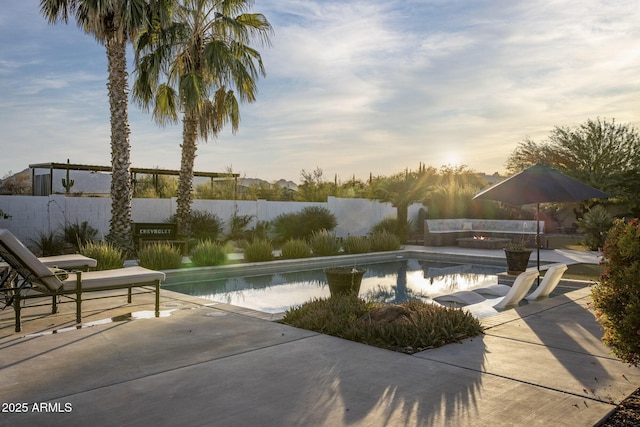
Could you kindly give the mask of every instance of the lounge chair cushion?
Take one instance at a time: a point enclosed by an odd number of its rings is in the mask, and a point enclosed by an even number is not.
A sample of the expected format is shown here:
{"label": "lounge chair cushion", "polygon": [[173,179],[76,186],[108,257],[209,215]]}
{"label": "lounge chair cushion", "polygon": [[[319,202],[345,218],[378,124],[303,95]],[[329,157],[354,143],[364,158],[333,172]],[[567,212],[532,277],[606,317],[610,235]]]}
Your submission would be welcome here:
{"label": "lounge chair cushion", "polygon": [[[151,283],[158,280],[163,281],[166,277],[165,273],[148,269],[138,266],[121,268],[109,270],[85,272],[81,273],[81,284],[82,290],[89,291],[93,289],[98,289],[121,288],[129,284],[135,285],[141,283],[147,282]],[[73,291],[76,287],[77,273],[71,272],[66,280],[63,281],[64,291]]]}
{"label": "lounge chair cushion", "polygon": [[485,298],[479,294],[472,291],[459,291],[439,296],[433,298],[436,302],[440,303],[447,302],[451,302],[456,303],[460,305],[466,305],[475,304],[481,302],[485,300]]}
{"label": "lounge chair cushion", "polygon": [[[47,291],[56,291],[62,287],[62,282],[27,248],[10,232],[6,229],[0,229],[0,241],[2,246],[6,249],[2,255],[7,263],[13,268],[26,270],[32,278],[32,282],[35,287],[41,287]],[[14,255],[19,260],[18,265],[14,265],[15,262],[11,259]]]}

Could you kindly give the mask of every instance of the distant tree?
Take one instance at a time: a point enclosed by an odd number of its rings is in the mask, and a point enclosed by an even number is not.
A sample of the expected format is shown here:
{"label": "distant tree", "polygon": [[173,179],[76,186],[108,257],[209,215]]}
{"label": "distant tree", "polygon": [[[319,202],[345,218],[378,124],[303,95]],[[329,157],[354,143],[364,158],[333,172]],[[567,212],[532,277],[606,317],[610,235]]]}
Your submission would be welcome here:
{"label": "distant tree", "polygon": [[336,185],[333,183],[325,181],[323,175],[323,170],[317,166],[316,169],[310,172],[303,169],[301,172],[302,183],[298,187],[296,195],[296,200],[300,201],[315,202],[325,202],[329,196],[336,196]]}
{"label": "distant tree", "polygon": [[135,183],[134,190],[134,197],[139,198],[167,198],[176,197],[178,182],[176,178],[164,175],[141,175]]}
{"label": "distant tree", "polygon": [[438,172],[435,185],[431,186],[425,197],[424,204],[429,207],[428,218],[492,218],[498,215],[495,203],[483,201],[474,201],[473,198],[478,191],[487,186],[487,182],[476,173],[465,165],[457,167],[443,166]]}
{"label": "distant tree", "polygon": [[372,180],[372,188],[373,198],[385,202],[391,203],[397,210],[397,218],[400,236],[398,236],[403,244],[407,241],[409,229],[408,216],[408,209],[411,204],[418,202],[422,202],[425,198],[428,191],[436,180],[435,168],[427,168],[420,165],[418,171],[412,171],[406,170],[388,177],[379,177]]}

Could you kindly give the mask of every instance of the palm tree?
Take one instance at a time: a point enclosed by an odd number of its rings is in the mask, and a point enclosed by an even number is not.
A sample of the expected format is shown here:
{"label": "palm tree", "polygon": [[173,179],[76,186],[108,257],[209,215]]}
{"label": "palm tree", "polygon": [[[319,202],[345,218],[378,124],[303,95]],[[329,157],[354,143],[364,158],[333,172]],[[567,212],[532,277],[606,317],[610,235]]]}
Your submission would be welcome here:
{"label": "palm tree", "polygon": [[76,23],[87,33],[94,35],[97,41],[105,46],[108,62],[108,89],[111,117],[111,161],[112,167],[111,196],[112,202],[109,239],[114,243],[126,251],[131,251],[133,247],[131,228],[131,202],[132,192],[130,168],[130,132],[128,120],[128,95],[126,61],[126,48],[128,41],[133,40],[139,30],[149,21],[151,16],[155,16],[156,20],[166,16],[165,11],[169,0],[108,0],[104,1],[90,0],[41,0],[40,4],[41,12],[50,23],[68,22],[70,15],[75,16]]}
{"label": "palm tree", "polygon": [[241,101],[254,102],[257,90],[255,80],[265,73],[260,53],[249,45],[255,38],[268,45],[271,26],[262,14],[246,13],[254,2],[250,0],[179,0],[175,6],[173,24],[165,28],[152,27],[140,36],[136,49],[136,77],[133,89],[133,96],[147,111],[153,104],[153,116],[158,124],[177,123],[182,113],[183,136],[176,216],[180,233],[184,235],[190,234],[190,223],[194,165],[198,140],[216,136],[225,124],[231,123],[233,133],[237,131],[239,120],[238,96]]}
{"label": "palm tree", "polygon": [[421,164],[418,171],[414,172],[409,170],[386,177],[377,178],[372,182],[373,192],[373,198],[385,202],[390,202],[397,211],[398,231],[401,242],[406,243],[409,231],[408,212],[409,206],[413,203],[423,201],[427,192],[431,187],[436,178],[435,171],[433,168],[427,168]]}

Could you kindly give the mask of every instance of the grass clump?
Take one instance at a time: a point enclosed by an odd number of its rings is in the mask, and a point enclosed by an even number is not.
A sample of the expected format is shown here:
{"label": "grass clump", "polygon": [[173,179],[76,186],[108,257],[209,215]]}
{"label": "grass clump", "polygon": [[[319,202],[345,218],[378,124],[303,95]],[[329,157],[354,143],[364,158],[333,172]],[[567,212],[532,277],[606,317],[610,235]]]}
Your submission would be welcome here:
{"label": "grass clump", "polygon": [[336,233],[326,230],[320,230],[313,233],[310,239],[310,243],[311,249],[314,255],[324,256],[337,255],[340,249],[340,245],[336,237]]}
{"label": "grass clump", "polygon": [[79,251],[81,254],[90,258],[96,259],[97,263],[95,270],[109,270],[123,267],[125,259],[125,255],[123,251],[110,242],[94,241],[88,241],[81,245]]}
{"label": "grass clump", "polygon": [[382,230],[384,231],[380,231],[372,233],[369,239],[370,240],[371,250],[375,252],[382,251],[388,251],[399,250],[401,246],[400,239],[394,234],[388,231]]}
{"label": "grass clump", "polygon": [[[315,299],[300,306],[289,310],[285,313],[282,322],[294,326],[378,347],[410,354],[430,348],[434,348],[481,334],[483,329],[479,321],[467,312],[459,309],[438,306],[420,301],[411,301],[392,306],[385,306],[379,303],[368,302],[358,297],[348,296],[335,296],[325,299]],[[389,309],[401,314],[393,321],[373,321],[375,311]]]}
{"label": "grass clump", "polygon": [[153,243],[139,250],[138,251],[138,262],[140,266],[154,270],[167,270],[180,268],[182,264],[182,256],[179,249],[165,243]]}
{"label": "grass clump", "polygon": [[348,236],[344,243],[344,248],[345,253],[352,254],[356,254],[367,253],[371,251],[371,244],[368,238],[363,236]]}
{"label": "grass clump", "polygon": [[225,263],[227,259],[227,252],[225,247],[221,244],[215,241],[207,240],[199,241],[191,251],[190,258],[194,266],[217,266]]}
{"label": "grass clump", "polygon": [[289,259],[293,259],[306,258],[311,256],[311,249],[307,242],[301,239],[291,239],[284,243],[281,249],[281,254],[282,258]]}
{"label": "grass clump", "polygon": [[244,257],[246,261],[250,262],[254,262],[269,261],[273,260],[273,247],[270,241],[266,239],[257,239],[244,244]]}

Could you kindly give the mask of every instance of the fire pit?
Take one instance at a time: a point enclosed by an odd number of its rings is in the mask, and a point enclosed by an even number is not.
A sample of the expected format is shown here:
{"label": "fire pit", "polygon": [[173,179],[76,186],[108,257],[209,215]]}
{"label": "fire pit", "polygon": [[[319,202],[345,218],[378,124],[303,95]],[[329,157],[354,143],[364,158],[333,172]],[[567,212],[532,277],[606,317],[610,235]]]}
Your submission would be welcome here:
{"label": "fire pit", "polygon": [[458,246],[468,248],[491,249],[502,249],[508,243],[512,240],[508,238],[501,238],[485,237],[479,236],[481,237],[474,237],[456,238]]}

